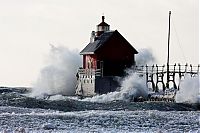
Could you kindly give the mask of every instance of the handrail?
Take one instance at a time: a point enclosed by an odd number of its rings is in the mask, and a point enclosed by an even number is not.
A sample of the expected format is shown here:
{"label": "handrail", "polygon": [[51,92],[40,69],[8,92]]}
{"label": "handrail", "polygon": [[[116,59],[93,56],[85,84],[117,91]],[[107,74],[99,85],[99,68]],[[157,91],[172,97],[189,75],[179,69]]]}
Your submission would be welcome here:
{"label": "handrail", "polygon": [[[187,65],[183,65],[177,64],[179,65],[173,64],[175,65],[169,65],[169,72],[180,73],[184,73],[199,74],[199,70],[200,66],[199,64],[195,66],[196,65],[193,65],[189,64],[191,65],[185,64]],[[167,72],[166,67],[165,65],[146,65],[145,67],[143,66],[135,66],[134,69],[136,73],[145,73],[143,74],[147,73],[151,74],[160,73],[165,73]]]}
{"label": "handrail", "polygon": [[101,76],[101,69],[87,69],[79,68],[78,70],[78,74],[81,75],[88,75],[89,76],[93,75],[97,76]]}

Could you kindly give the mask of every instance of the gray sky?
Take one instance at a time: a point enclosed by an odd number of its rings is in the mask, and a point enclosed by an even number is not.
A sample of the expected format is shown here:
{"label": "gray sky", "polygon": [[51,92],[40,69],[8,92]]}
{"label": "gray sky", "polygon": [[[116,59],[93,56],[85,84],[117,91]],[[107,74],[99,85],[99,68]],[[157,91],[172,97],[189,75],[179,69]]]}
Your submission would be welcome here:
{"label": "gray sky", "polygon": [[0,76],[0,86],[31,86],[31,84],[37,77],[41,68],[45,65],[45,56],[47,55],[50,48],[49,43],[50,43],[56,46],[62,45],[72,49],[76,49],[80,50],[88,44],[91,31],[96,29],[96,25],[101,22],[101,17],[104,12],[106,18],[105,21],[111,25],[111,29],[115,30],[116,29],[137,49],[144,48],[150,48],[157,59],[158,63],[163,64],[166,62],[167,52],[168,10],[172,10],[171,53],[170,62],[176,62],[198,64],[198,52],[199,48],[198,37],[198,22],[199,24],[198,0],[103,0],[99,1],[95,0],[0,0]]}

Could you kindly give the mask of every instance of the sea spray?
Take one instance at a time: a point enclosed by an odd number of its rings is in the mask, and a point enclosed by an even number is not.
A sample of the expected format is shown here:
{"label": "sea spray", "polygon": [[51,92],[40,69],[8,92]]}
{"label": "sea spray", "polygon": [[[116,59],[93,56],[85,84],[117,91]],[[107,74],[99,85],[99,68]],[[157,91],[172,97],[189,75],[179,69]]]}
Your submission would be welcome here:
{"label": "sea spray", "polygon": [[177,93],[175,98],[176,102],[181,103],[187,102],[190,103],[195,103],[200,102],[200,96],[199,98],[200,90],[200,81],[199,79],[200,75],[199,75],[195,77],[191,77],[190,75],[186,75],[185,79],[180,83],[180,89]]}
{"label": "sea spray", "polygon": [[69,50],[68,48],[61,46],[58,47],[52,46],[50,52],[48,56],[47,64],[40,72],[40,74],[37,80],[33,85],[33,92],[32,90],[31,96],[37,97],[35,96],[52,95],[58,94],[67,95],[74,95],[75,93],[76,78],[75,76],[77,72],[77,68],[81,65],[81,60],[77,50]]}
{"label": "sea spray", "polygon": [[140,52],[136,55],[135,59],[136,57],[135,61],[136,59],[136,65],[141,66],[147,65],[145,64],[152,65],[154,63],[155,63],[156,60],[153,54],[152,53],[151,49],[144,48],[142,49],[137,50]]}
{"label": "sea spray", "polygon": [[[122,78],[120,82],[121,86],[118,90],[120,91],[111,92],[106,94],[100,95],[95,96],[91,98],[87,98],[83,100],[85,101],[98,102],[102,103],[104,102],[108,102],[118,100],[129,101],[141,96],[145,98],[148,94],[148,89],[146,85],[146,82],[145,77],[142,77],[136,73],[135,72],[133,68],[129,69],[124,70],[127,74],[127,76]],[[140,48],[139,53],[136,57],[136,65],[141,66],[139,65],[143,66],[147,64],[152,64],[155,60],[155,59],[152,53],[149,49],[141,49]]]}
{"label": "sea spray", "polygon": [[140,77],[138,74],[133,71],[128,71],[130,72],[128,76],[123,79],[121,83],[121,89],[120,87],[119,91],[111,92],[106,94],[100,95],[95,96],[91,98],[87,98],[82,101],[98,102],[101,103],[114,101],[119,100],[125,101],[129,101],[140,96],[145,97],[143,98],[147,97],[148,93],[148,89],[147,89],[144,77]]}

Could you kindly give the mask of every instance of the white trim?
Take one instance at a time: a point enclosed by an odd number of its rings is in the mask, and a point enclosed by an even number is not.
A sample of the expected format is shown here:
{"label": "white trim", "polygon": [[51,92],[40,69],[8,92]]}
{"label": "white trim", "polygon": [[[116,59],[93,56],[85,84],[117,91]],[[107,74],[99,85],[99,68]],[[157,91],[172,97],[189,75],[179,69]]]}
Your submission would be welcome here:
{"label": "white trim", "polygon": [[81,52],[80,55],[90,54],[94,54],[94,52]]}

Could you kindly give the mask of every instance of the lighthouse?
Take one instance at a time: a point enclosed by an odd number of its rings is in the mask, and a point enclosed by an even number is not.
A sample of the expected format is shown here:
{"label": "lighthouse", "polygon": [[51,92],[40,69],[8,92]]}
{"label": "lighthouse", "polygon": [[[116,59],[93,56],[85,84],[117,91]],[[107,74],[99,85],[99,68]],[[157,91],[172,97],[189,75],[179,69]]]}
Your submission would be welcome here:
{"label": "lighthouse", "polygon": [[105,22],[105,16],[102,16],[102,20],[100,24],[97,25],[97,30],[91,32],[90,43],[80,52],[80,56],[81,54],[83,59],[83,63],[82,65],[79,69],[77,74],[77,78],[76,95],[83,96],[83,97],[92,96],[99,94],[104,94],[106,93],[115,91],[120,85],[116,79],[118,78],[116,77],[123,77],[124,75],[124,70],[131,67],[131,66],[135,65],[135,54],[139,53],[138,52],[117,30],[110,30],[110,25]]}

